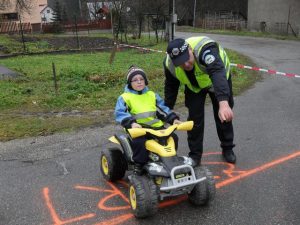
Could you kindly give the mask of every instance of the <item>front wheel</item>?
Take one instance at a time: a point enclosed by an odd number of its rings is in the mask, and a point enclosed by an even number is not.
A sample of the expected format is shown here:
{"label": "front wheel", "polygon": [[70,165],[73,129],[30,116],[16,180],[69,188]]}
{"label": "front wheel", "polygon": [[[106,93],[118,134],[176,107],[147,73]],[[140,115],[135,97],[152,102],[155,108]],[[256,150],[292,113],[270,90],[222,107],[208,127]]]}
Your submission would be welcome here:
{"label": "front wheel", "polygon": [[101,151],[100,160],[100,170],[104,178],[109,181],[113,181],[118,180],[123,178],[127,169],[127,163],[125,158],[123,154],[120,149],[116,148],[113,148],[109,149],[105,149]]}
{"label": "front wheel", "polygon": [[129,190],[129,194],[130,204],[133,211],[133,214],[138,218],[144,218],[152,215],[156,213],[158,206],[158,202],[159,192],[158,187],[154,184],[153,180],[148,177],[144,176],[133,175],[131,179]]}
{"label": "front wheel", "polygon": [[203,166],[199,166],[194,168],[195,175],[197,179],[199,179],[206,176],[206,180],[196,184],[192,191],[188,196],[189,201],[193,204],[201,206],[206,205],[211,201],[214,199],[215,193],[216,192],[215,181],[211,172],[207,168]]}

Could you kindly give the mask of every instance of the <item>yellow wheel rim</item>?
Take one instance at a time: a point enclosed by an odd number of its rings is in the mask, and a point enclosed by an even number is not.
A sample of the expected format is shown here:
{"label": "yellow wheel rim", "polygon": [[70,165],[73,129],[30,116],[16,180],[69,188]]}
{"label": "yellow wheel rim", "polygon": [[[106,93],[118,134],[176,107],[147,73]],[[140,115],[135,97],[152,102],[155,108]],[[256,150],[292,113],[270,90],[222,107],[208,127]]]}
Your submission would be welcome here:
{"label": "yellow wheel rim", "polygon": [[130,186],[130,193],[129,191],[130,195],[130,202],[133,210],[135,210],[137,205],[136,198],[136,194],[135,190],[133,186]]}
{"label": "yellow wheel rim", "polygon": [[106,157],[104,156],[103,155],[101,160],[102,168],[102,169],[105,175],[108,175],[109,170],[108,166],[108,162]]}

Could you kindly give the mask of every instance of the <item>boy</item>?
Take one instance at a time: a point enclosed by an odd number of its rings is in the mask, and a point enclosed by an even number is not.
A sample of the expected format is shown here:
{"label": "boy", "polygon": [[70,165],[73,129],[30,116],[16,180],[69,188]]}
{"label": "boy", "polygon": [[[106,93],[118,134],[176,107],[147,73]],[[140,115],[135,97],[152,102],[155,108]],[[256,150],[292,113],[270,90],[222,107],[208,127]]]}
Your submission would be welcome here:
{"label": "boy", "polygon": [[[131,66],[128,71],[127,76],[127,82],[124,93],[118,97],[115,109],[115,117],[117,122],[127,129],[132,128],[140,128],[144,125],[152,127],[154,129],[162,129],[164,124],[163,121],[172,124],[177,124],[181,123],[178,116],[167,107],[160,96],[147,88],[148,82],[145,72],[141,69],[135,66]],[[142,167],[148,160],[148,152],[145,147],[146,138],[144,137],[133,138],[131,146],[133,151],[133,159],[135,163],[134,172],[137,174],[142,174]],[[175,134],[174,136],[175,146],[177,146],[178,138]]]}

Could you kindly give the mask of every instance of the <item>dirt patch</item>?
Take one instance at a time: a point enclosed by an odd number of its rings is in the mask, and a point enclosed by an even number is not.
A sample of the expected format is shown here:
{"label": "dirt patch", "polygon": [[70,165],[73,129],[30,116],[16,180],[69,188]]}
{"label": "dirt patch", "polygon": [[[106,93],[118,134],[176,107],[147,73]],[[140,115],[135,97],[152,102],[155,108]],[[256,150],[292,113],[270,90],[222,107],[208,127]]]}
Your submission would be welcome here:
{"label": "dirt patch", "polygon": [[[25,42],[34,42],[45,41],[49,44],[51,48],[58,49],[64,48],[67,49],[74,49],[78,48],[78,44],[81,49],[90,49],[104,47],[112,46],[114,41],[108,38],[98,37],[85,37],[79,36],[77,41],[77,36],[71,36],[69,37],[45,37],[41,38],[35,37],[25,37]],[[18,37],[14,39],[19,42],[23,42],[21,38]]]}
{"label": "dirt patch", "polygon": [[6,54],[7,53],[9,53],[9,50],[6,46],[0,45],[0,52],[2,52]]}
{"label": "dirt patch", "polygon": [[103,38],[95,37],[94,38],[90,37],[78,37],[78,43],[76,37],[66,37],[62,38],[46,38],[42,40],[49,42],[48,43],[55,48],[77,48],[79,43],[80,48],[85,49],[100,48],[98,47],[112,46],[113,44],[113,40],[107,38]]}

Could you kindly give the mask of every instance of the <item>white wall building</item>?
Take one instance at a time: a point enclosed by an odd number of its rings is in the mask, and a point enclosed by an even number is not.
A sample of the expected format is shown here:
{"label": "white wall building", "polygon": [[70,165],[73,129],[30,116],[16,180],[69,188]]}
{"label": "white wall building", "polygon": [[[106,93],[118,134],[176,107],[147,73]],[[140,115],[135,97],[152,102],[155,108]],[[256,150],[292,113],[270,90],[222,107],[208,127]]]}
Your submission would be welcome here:
{"label": "white wall building", "polygon": [[48,6],[45,6],[47,7],[43,7],[45,8],[41,10],[40,15],[41,15],[41,19],[42,23],[48,23],[52,22],[53,16],[53,11],[54,13],[53,9]]}
{"label": "white wall building", "polygon": [[287,33],[287,30],[290,34],[294,32],[300,36],[300,0],[248,0],[248,29],[253,30],[261,30],[273,32],[278,33]]}

